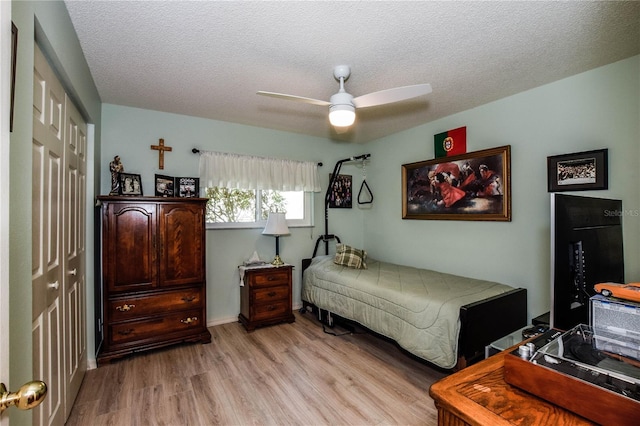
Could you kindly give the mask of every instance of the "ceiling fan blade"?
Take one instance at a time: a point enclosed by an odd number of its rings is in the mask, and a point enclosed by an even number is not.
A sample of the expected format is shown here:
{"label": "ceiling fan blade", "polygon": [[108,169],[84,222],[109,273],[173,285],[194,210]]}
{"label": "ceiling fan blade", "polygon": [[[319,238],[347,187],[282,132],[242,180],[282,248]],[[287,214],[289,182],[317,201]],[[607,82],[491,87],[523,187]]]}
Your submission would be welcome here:
{"label": "ceiling fan blade", "polygon": [[273,97],[282,99],[289,100],[311,104],[322,106],[328,106],[331,104],[327,101],[324,101],[311,98],[297,96],[293,95],[283,94],[271,92],[262,91],[258,91],[257,94],[265,96]]}
{"label": "ceiling fan blade", "polygon": [[354,105],[358,108],[362,108],[386,104],[397,102],[427,94],[432,92],[432,88],[430,84],[417,84],[419,85],[404,86],[371,93],[354,98],[353,101]]}

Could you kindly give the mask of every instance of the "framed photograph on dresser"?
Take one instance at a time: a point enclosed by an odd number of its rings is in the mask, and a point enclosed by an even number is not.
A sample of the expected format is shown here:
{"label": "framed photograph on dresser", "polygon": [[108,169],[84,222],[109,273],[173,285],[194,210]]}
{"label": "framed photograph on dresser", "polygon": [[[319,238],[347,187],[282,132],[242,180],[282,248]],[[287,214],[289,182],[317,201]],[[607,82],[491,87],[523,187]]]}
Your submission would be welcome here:
{"label": "framed photograph on dresser", "polygon": [[199,178],[191,177],[179,177],[175,179],[176,181],[176,187],[177,191],[176,196],[184,198],[190,198],[199,196]]}
{"label": "framed photograph on dresser", "polygon": [[119,188],[120,192],[120,195],[133,195],[142,196],[143,194],[141,179],[141,176],[138,174],[124,173],[119,173],[118,177],[120,184]]}
{"label": "framed photograph on dresser", "polygon": [[156,174],[155,177],[155,195],[162,197],[175,197],[175,190],[174,177]]}

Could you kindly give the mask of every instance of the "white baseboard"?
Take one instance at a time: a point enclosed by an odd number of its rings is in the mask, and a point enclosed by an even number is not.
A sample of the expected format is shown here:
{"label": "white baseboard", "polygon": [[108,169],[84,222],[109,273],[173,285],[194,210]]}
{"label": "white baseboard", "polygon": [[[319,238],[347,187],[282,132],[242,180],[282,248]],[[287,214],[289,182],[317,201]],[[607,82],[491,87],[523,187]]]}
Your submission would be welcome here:
{"label": "white baseboard", "polygon": [[211,321],[207,321],[207,327],[213,327],[213,326],[236,322],[238,321],[238,316],[232,316],[234,317],[218,318],[216,319]]}
{"label": "white baseboard", "polygon": [[[236,322],[238,321],[238,316],[235,316],[231,317],[219,318],[209,321],[207,321],[207,327],[211,327],[224,324]],[[298,311],[301,307],[302,309],[302,305],[301,303],[299,304],[293,305],[293,311]]]}

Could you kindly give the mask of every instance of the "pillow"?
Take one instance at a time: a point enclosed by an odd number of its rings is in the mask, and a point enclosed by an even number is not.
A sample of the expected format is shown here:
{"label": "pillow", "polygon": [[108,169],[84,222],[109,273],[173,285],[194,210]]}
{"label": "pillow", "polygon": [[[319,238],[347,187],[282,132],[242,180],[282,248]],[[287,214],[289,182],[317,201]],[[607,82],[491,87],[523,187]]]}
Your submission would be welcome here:
{"label": "pillow", "polygon": [[367,255],[366,251],[359,249],[354,248],[345,244],[336,244],[336,253],[334,259],[334,263],[340,265],[347,266],[356,269],[367,269],[366,259]]}

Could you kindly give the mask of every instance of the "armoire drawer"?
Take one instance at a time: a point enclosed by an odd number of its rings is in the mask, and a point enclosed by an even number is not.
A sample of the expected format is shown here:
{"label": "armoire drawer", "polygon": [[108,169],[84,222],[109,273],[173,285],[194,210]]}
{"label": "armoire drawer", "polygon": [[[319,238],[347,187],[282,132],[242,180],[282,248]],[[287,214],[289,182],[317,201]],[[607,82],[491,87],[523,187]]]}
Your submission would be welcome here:
{"label": "armoire drawer", "polygon": [[115,324],[111,324],[108,328],[108,339],[111,344],[117,344],[146,339],[151,338],[162,338],[170,333],[183,331],[195,328],[201,328],[203,323],[200,309],[187,311],[149,318],[144,320],[126,322]]}
{"label": "armoire drawer", "polygon": [[175,291],[164,292],[159,294],[143,295],[132,295],[128,297],[119,297],[108,302],[108,316],[113,322],[128,320],[166,312],[200,308],[203,302],[202,297],[202,290],[199,288],[183,289]]}

